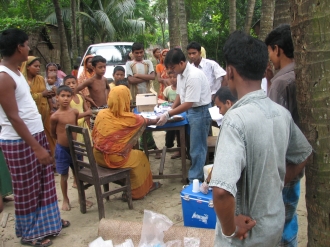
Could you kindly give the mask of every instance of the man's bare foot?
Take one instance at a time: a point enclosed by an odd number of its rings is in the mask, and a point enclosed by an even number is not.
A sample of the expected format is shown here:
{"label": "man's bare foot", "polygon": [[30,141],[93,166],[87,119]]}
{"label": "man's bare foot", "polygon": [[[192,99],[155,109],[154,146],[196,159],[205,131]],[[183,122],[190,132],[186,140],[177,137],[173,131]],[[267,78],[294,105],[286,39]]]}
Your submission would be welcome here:
{"label": "man's bare foot", "polygon": [[75,183],[74,183],[71,185],[73,186],[71,187],[76,189],[77,188],[77,184]]}
{"label": "man's bare foot", "polygon": [[69,201],[63,201],[62,208],[63,211],[70,211],[71,209],[71,207]]}
{"label": "man's bare foot", "polygon": [[88,209],[92,207],[93,203],[93,202],[86,200],[86,208]]}

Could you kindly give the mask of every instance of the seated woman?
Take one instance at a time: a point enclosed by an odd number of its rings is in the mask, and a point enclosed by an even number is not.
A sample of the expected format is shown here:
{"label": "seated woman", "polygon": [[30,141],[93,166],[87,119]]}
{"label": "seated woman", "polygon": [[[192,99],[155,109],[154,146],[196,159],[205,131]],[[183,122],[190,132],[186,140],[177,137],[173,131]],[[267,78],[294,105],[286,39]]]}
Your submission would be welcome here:
{"label": "seated woman", "polygon": [[145,154],[141,151],[132,149],[134,145],[142,134],[147,125],[157,124],[158,119],[146,119],[141,116],[130,112],[130,91],[126,86],[120,85],[113,88],[110,92],[108,98],[108,109],[101,110],[96,117],[94,128],[92,134],[94,145],[93,151],[96,162],[101,166],[111,168],[131,168],[130,176],[133,199],[142,199],[146,194],[160,187],[160,182],[153,182],[150,168],[150,164]]}

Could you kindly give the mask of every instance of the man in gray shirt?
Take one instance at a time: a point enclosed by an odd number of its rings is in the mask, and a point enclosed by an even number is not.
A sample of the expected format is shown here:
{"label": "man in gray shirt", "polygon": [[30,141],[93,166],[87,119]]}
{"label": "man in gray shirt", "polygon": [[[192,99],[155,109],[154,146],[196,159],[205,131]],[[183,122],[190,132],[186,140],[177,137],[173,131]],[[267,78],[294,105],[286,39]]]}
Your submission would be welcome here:
{"label": "man in gray shirt", "polygon": [[286,109],[270,100],[261,89],[261,80],[266,69],[268,59],[267,48],[264,43],[240,31],[231,34],[224,47],[228,84],[231,91],[239,100],[228,110],[224,118],[218,140],[221,145],[217,146],[213,171],[210,184],[213,189],[213,201],[218,220],[216,230],[215,246],[223,247],[230,246],[263,246],[277,246],[281,238],[285,217],[284,205],[282,197],[282,191],[284,184],[290,181],[303,169],[312,150],[311,146],[294,122],[290,114]]}

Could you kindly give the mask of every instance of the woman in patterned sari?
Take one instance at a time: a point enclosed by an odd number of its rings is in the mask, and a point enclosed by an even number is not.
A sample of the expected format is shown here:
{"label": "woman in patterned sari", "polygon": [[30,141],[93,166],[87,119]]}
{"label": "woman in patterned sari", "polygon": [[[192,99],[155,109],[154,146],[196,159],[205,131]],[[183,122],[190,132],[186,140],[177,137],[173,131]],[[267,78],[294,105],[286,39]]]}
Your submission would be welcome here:
{"label": "woman in patterned sari", "polygon": [[108,99],[108,109],[101,110],[97,116],[92,134],[94,145],[93,151],[96,162],[101,166],[111,168],[131,168],[130,177],[131,181],[132,195],[132,199],[141,199],[150,192],[160,187],[160,182],[153,182],[150,168],[150,164],[145,154],[141,151],[132,149],[134,145],[142,134],[147,125],[156,124],[157,119],[146,119],[140,116],[130,112],[130,90],[125,86],[120,85],[113,88],[110,92]]}

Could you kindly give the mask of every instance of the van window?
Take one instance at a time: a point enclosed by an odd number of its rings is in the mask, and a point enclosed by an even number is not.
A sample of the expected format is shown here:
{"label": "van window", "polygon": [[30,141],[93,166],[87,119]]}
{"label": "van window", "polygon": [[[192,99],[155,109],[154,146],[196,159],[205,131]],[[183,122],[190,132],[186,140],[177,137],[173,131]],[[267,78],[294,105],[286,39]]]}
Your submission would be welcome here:
{"label": "van window", "polygon": [[128,55],[131,51],[131,45],[105,45],[103,46],[93,46],[89,48],[86,54],[87,55],[99,55],[103,57],[107,60],[106,65],[114,66],[117,65],[122,65],[126,63],[127,61]]}

